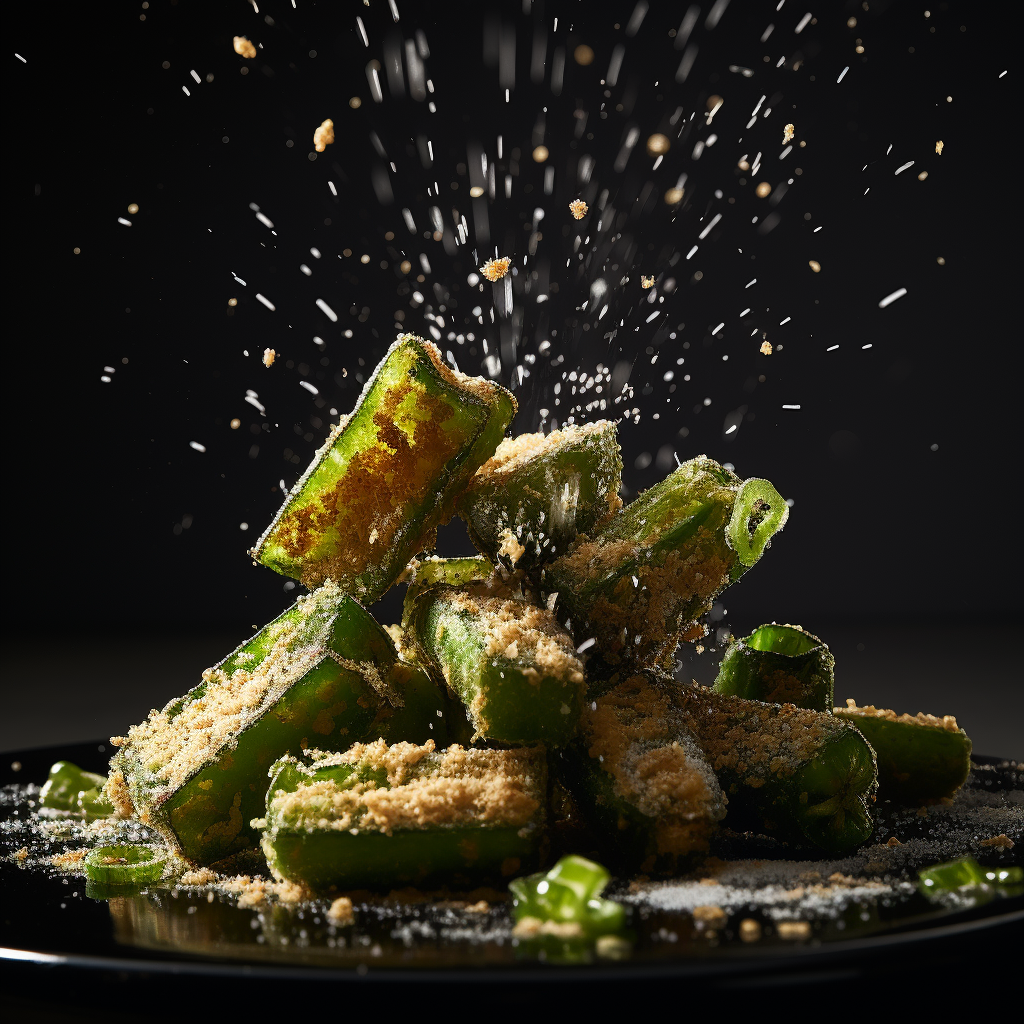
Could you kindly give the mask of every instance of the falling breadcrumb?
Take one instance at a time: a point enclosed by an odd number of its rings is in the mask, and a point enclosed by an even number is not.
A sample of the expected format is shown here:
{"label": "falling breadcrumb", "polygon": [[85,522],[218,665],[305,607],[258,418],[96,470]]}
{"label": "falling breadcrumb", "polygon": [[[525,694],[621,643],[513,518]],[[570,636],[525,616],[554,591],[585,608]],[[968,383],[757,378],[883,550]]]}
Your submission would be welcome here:
{"label": "falling breadcrumb", "polygon": [[758,198],[765,198],[771,193],[771,185],[767,182],[762,182],[757,185],[755,192]]}
{"label": "falling breadcrumb", "polygon": [[944,142],[940,140],[936,142],[935,147],[935,151],[937,155],[941,155],[943,151],[944,146]]}
{"label": "falling breadcrumb", "polygon": [[795,126],[791,123],[784,126],[783,145],[787,144],[794,138],[795,132]]}
{"label": "falling breadcrumb", "polygon": [[579,199],[575,199],[569,205],[570,211],[575,220],[580,220],[585,216],[589,209],[587,203]]}
{"label": "falling breadcrumb", "polygon": [[981,841],[979,845],[983,847],[991,847],[1008,850],[1013,848],[1015,844],[1006,834],[1001,834]]}
{"label": "falling breadcrumb", "polygon": [[776,926],[779,937],[783,939],[792,939],[797,940],[810,938],[811,928],[809,921],[780,921]]}
{"label": "falling breadcrumb", "polygon": [[641,276],[641,286],[645,289],[649,289],[654,286],[655,282],[655,278],[652,276]]}
{"label": "falling breadcrumb", "polygon": [[512,261],[510,257],[501,257],[488,260],[480,270],[481,274],[488,280],[492,282],[496,282],[505,276],[508,272],[511,266]]}
{"label": "falling breadcrumb", "polygon": [[243,36],[233,36],[233,43],[234,51],[239,55],[245,58],[251,59],[256,57],[257,53],[255,46],[249,39]]}
{"label": "falling breadcrumb", "polygon": [[333,120],[329,118],[324,120],[320,126],[315,130],[313,138],[314,143],[314,147],[317,152],[324,152],[327,145],[334,143],[335,139]]}
{"label": "falling breadcrumb", "polygon": [[821,266],[819,262],[815,260],[809,260],[808,264],[811,270],[815,273],[819,273],[821,269]]}
{"label": "falling breadcrumb", "polygon": [[270,367],[274,363],[276,356],[276,351],[272,348],[268,348],[264,350],[263,357],[263,362],[266,367]]}
{"label": "falling breadcrumb", "polygon": [[353,903],[351,899],[347,897],[338,897],[331,904],[327,914],[328,918],[333,925],[348,925],[353,923],[354,919]]}
{"label": "falling breadcrumb", "polygon": [[764,355],[771,355],[773,351],[773,347],[771,343],[766,340],[765,339],[760,347],[760,352]]}

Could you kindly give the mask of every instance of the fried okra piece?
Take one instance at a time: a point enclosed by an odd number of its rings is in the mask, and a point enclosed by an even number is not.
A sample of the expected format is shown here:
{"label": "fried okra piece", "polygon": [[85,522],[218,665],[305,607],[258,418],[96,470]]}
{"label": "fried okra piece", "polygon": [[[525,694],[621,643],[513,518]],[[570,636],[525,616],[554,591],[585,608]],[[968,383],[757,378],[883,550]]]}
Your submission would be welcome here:
{"label": "fried okra piece", "polygon": [[59,761],[52,766],[47,779],[40,791],[38,802],[40,807],[66,812],[90,820],[109,816],[114,813],[114,807],[103,793],[107,777],[83,770],[71,762]]}
{"label": "fried okra piece", "polygon": [[383,709],[377,721],[380,737],[390,744],[401,742],[425,743],[430,738],[441,748],[449,743],[448,721],[450,716],[446,694],[420,660],[420,655],[401,626],[394,625],[385,628],[397,648],[398,657],[389,671],[388,682],[392,707]]}
{"label": "fried okra piece", "polygon": [[707,850],[709,838],[727,811],[721,788],[686,721],[672,702],[678,685],[649,673],[637,673],[585,706],[576,741],[552,762],[606,857],[626,868],[648,872],[676,871]]}
{"label": "fried okra piece", "polygon": [[346,752],[314,759],[309,765],[287,756],[272,766],[264,820],[258,822],[268,866],[277,879],[303,883],[315,890],[395,887],[441,880],[448,885],[490,877],[510,877],[538,860],[543,837],[546,794],[546,762],[541,749],[493,750],[466,749],[456,745],[437,751],[432,740],[422,745],[401,743],[390,746],[382,741],[355,745]]}
{"label": "fried okra piece", "polygon": [[724,655],[714,687],[715,691],[769,703],[789,703],[806,709],[829,712],[834,703],[834,658],[826,645],[819,639],[798,626],[771,623],[760,626],[748,636],[732,641]]}
{"label": "fried okra piece", "polygon": [[705,635],[697,619],[709,610],[716,596],[758,561],[773,535],[785,525],[789,507],[770,483],[758,479],[742,480],[710,459],[702,457],[688,461],[617,513],[604,528],[545,569],[541,588],[549,595],[557,594],[557,613],[580,645],[593,640],[596,654],[608,665],[661,663],[667,665],[678,642]]}
{"label": "fried okra piece", "polygon": [[466,521],[471,539],[481,552],[507,569],[535,577],[541,567],[566,552],[578,535],[591,533],[605,523],[622,504],[618,495],[622,465],[614,422],[602,421],[564,428],[546,434],[526,434],[502,441],[494,455],[475,473],[457,508]]}
{"label": "fried okra piece", "polygon": [[953,716],[938,717],[922,713],[913,716],[871,706],[859,707],[851,698],[845,708],[836,707],[833,714],[858,729],[874,749],[878,767],[879,797],[898,803],[914,805],[926,801],[951,797],[964,783],[970,770],[971,741]]}
{"label": "fried okra piece", "polygon": [[493,454],[516,410],[515,398],[497,383],[453,371],[444,362],[436,345],[406,334],[396,341],[367,383],[352,414],[341,418],[251,553],[257,561],[312,588],[331,578],[366,604],[377,600],[396,580],[416,552],[432,546],[437,526],[452,517],[455,501],[476,469]]}
{"label": "fried okra piece", "polygon": [[829,852],[840,852],[860,844],[870,837],[873,825],[869,807],[877,790],[874,751],[856,729],[834,716],[785,704],[777,705],[748,700],[694,685],[675,690],[674,704],[689,727],[728,797],[731,827],[748,821],[781,838],[807,841]]}
{"label": "fried okra piece", "polygon": [[259,838],[249,821],[263,813],[268,769],[283,754],[313,745],[323,749],[346,749],[355,740],[376,737],[403,697],[389,689],[389,675],[398,657],[391,639],[356,601],[331,583],[303,598],[215,667],[206,671],[200,684],[130,730],[113,760],[107,790],[116,806],[158,830],[189,861],[205,865],[257,844]]}
{"label": "fried okra piece", "polygon": [[442,585],[427,589],[416,596],[408,619],[421,652],[465,706],[476,738],[511,744],[545,743],[557,747],[569,742],[575,732],[585,691],[583,668],[570,638],[551,612],[534,605],[496,579],[456,587]]}

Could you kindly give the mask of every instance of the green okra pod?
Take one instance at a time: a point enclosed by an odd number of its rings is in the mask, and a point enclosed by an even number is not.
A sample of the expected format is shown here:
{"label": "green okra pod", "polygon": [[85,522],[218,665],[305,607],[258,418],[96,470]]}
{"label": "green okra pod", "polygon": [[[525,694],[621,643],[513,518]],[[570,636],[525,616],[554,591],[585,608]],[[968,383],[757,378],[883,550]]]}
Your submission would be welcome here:
{"label": "green okra pod", "polygon": [[726,812],[726,799],[686,720],[674,704],[678,684],[648,672],[633,674],[585,706],[576,740],[552,762],[606,857],[630,869],[648,872],[678,871],[709,848],[709,839]]}
{"label": "green okra pod", "polygon": [[465,706],[476,737],[511,744],[546,743],[554,747],[566,744],[575,732],[585,691],[583,668],[570,639],[552,613],[525,600],[520,594],[493,579],[460,587],[441,585],[425,590],[416,597],[408,618],[421,652]]}
{"label": "green okra pod", "polygon": [[773,535],[785,525],[789,507],[768,481],[754,479],[743,481],[710,459],[702,457],[688,461],[617,513],[605,527],[544,570],[542,589],[549,594],[557,593],[557,611],[580,645],[593,641],[595,653],[607,664],[667,662],[680,641],[705,635],[698,621],[721,591],[757,562]]}
{"label": "green okra pod", "polygon": [[314,890],[394,887],[442,879],[448,884],[516,874],[538,860],[542,842],[546,793],[546,763],[541,749],[493,750],[466,749],[457,745],[437,751],[432,741],[420,746],[406,742],[390,746],[382,740],[369,744],[358,744],[342,754],[315,757],[309,765],[287,756],[272,766],[264,820],[257,823],[263,832],[262,847],[274,877],[307,885]]}
{"label": "green okra pod", "polygon": [[469,377],[447,368],[437,347],[410,334],[399,337],[367,383],[354,411],[335,427],[252,552],[257,561],[312,588],[330,578],[367,604],[377,599],[393,584],[416,552],[432,545],[437,526],[452,516],[455,501],[476,469],[493,454],[516,410],[515,398],[499,385],[479,377]]}
{"label": "green okra pod", "polygon": [[565,553],[578,535],[588,535],[605,523],[622,504],[618,495],[622,464],[614,422],[602,421],[564,428],[547,434],[526,434],[502,441],[494,455],[475,473],[457,506],[478,549],[494,561],[509,569],[534,577],[542,566]]}
{"label": "green okra pod", "polygon": [[847,707],[834,709],[834,715],[859,729],[875,751],[878,769],[879,797],[898,803],[913,804],[950,797],[963,785],[970,770],[971,741],[953,716],[938,717],[922,713],[912,716],[870,706],[860,707],[852,700],[847,700]]}
{"label": "green okra pod", "polygon": [[692,732],[729,799],[730,826],[737,827],[747,820],[782,838],[808,841],[828,851],[840,852],[862,843],[870,836],[873,827],[869,804],[875,800],[876,776],[874,753],[859,731],[834,716],[785,704],[770,704],[722,694],[696,685],[676,689],[674,704]]}
{"label": "green okra pod", "polygon": [[401,626],[385,627],[396,647],[399,656],[390,669],[388,679],[389,691],[402,702],[393,699],[392,706],[383,708],[376,722],[380,737],[390,744],[401,742],[424,743],[431,738],[440,748],[448,745],[450,711],[446,694],[422,663],[418,652]]}
{"label": "green okra pod", "polygon": [[798,626],[771,623],[760,626],[748,636],[734,640],[729,646],[722,660],[714,688],[717,692],[775,704],[788,703],[807,709],[828,712],[834,704],[834,658],[826,645],[819,639]]}
{"label": "green okra pod", "polygon": [[116,806],[160,831],[188,860],[206,865],[259,843],[249,821],[262,813],[268,767],[283,754],[310,746],[345,750],[353,741],[378,736],[381,722],[402,702],[401,694],[389,688],[389,674],[398,656],[390,638],[354,599],[330,583],[299,601],[213,669],[207,669],[200,684],[130,730],[113,759],[107,790]]}

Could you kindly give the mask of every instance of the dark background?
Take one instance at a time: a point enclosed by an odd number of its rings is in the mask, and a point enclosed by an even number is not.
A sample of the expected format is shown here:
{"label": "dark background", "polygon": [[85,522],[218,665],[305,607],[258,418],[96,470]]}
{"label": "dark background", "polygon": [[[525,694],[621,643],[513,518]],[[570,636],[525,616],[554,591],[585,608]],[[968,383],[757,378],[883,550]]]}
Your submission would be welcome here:
{"label": "dark background", "polygon": [[[344,413],[398,329],[427,333],[426,312],[446,317],[440,343],[466,372],[485,372],[483,337],[521,402],[517,431],[565,421],[568,369],[609,367],[634,396],[576,420],[641,412],[620,426],[626,497],[661,478],[679,459],[704,453],[773,482],[794,505],[789,525],[760,565],[715,608],[713,626],[745,633],[764,620],[802,622],[837,652],[837,697],[957,715],[983,751],[1022,755],[1016,532],[1012,506],[1019,333],[1009,319],[1016,281],[1014,30],[966,3],[836,3],[796,35],[804,6],[732,2],[712,27],[706,2],[684,47],[677,34],[688,4],[653,4],[632,35],[634,5],[401,3],[396,24],[387,3],[231,2],[152,0],[148,3],[22,5],[7,12],[8,55],[8,311],[9,591],[2,746],[19,747],[118,731],[198,680],[198,673],[295,599],[282,578],[253,565],[245,553],[326,434],[332,408]],[[409,95],[408,65],[374,103],[366,68],[423,32],[436,112]],[[515,316],[490,324],[490,298],[466,279],[495,250],[515,257]],[[471,201],[476,144],[497,164],[497,197]],[[685,652],[686,670],[710,680],[720,651]],[[656,170],[643,145],[653,131],[668,134],[673,146]],[[314,156],[312,130],[332,116],[338,141]],[[467,549],[458,523],[441,532],[441,554]],[[264,47],[250,62],[232,52],[235,33]],[[565,52],[564,86],[556,96],[550,80],[558,48]],[[685,200],[673,207],[660,198],[685,173]],[[592,212],[577,225],[565,206],[582,194]],[[634,127],[639,139],[620,171],[614,162]],[[780,160],[785,123],[796,124],[795,149]],[[641,273],[658,277],[655,304],[638,284]],[[594,310],[586,302],[600,276],[609,288]],[[397,591],[377,610],[384,620],[398,615]],[[684,82],[676,71],[689,46],[697,52]],[[543,46],[543,80],[532,80],[535,47]],[[620,44],[625,51],[614,86],[608,68]],[[878,301],[902,286],[908,294],[881,310]],[[595,51],[589,66],[573,59],[581,43]],[[764,152],[756,176],[737,164]],[[314,304],[320,297],[339,315],[334,324]],[[555,168],[554,193],[544,194],[545,167]],[[279,354],[270,370],[259,359],[267,346]],[[725,101],[708,126],[709,96]],[[486,244],[476,209],[487,204]],[[455,244],[462,214],[470,236]],[[444,229],[433,239],[433,205]]]}

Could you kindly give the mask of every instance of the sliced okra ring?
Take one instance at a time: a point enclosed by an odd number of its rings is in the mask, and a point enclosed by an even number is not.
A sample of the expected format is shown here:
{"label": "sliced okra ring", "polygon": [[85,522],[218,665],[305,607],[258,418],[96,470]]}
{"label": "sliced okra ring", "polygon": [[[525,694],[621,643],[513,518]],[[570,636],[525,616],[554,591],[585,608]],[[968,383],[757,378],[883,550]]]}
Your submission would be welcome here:
{"label": "sliced okra ring", "polygon": [[674,707],[672,690],[678,685],[649,673],[636,673],[585,706],[577,740],[553,762],[583,817],[589,822],[605,856],[629,869],[647,872],[677,871],[708,850],[710,837],[727,810],[720,784],[700,749],[686,721]]}
{"label": "sliced okra ring", "polygon": [[877,761],[880,798],[911,805],[949,797],[962,786],[970,770],[971,741],[953,716],[904,715],[871,706],[859,707],[849,699],[845,708],[836,707],[833,714],[857,728],[874,748]]}
{"label": "sliced okra ring", "polygon": [[303,883],[316,891],[361,888],[389,888],[441,879],[448,884],[487,877],[507,877],[538,861],[543,833],[546,786],[546,761],[542,749],[476,750],[455,745],[437,752],[432,741],[421,746],[405,743],[389,746],[381,740],[306,764],[287,756],[272,766],[264,819],[256,823],[262,830],[262,848],[275,878]]}
{"label": "sliced okra ring", "polygon": [[284,752],[312,747],[328,750],[346,749],[355,739],[376,737],[381,730],[377,722],[403,700],[389,688],[389,673],[398,656],[392,640],[354,599],[332,583],[303,598],[214,668],[205,671],[202,683],[131,729],[112,763],[111,784],[143,822],[157,829],[190,861],[207,864],[258,844],[258,835],[249,822],[263,812],[267,770]]}
{"label": "sliced okra ring", "polygon": [[493,454],[516,410],[515,398],[499,385],[479,377],[467,377],[446,366],[436,345],[406,334],[393,345],[368,382],[353,412],[339,421],[251,553],[257,561],[312,588],[331,578],[367,604],[377,599],[395,582],[415,552],[431,546],[437,526],[452,516],[455,501],[476,469]]}
{"label": "sliced okra ring", "polygon": [[97,847],[87,854],[84,863],[88,880],[110,886],[137,886],[161,879],[167,857],[157,848],[141,844],[128,844]]}
{"label": "sliced okra ring", "polygon": [[790,703],[803,708],[825,712],[830,711],[834,703],[834,658],[826,645],[819,639],[798,626],[770,623],[758,627],[751,635],[732,641],[724,655],[714,687],[717,692],[770,703]]}
{"label": "sliced okra ring", "polygon": [[853,847],[869,838],[873,827],[868,803],[874,801],[876,774],[873,750],[857,730],[829,714],[783,705],[766,704],[695,686],[676,689],[677,704],[729,799],[730,826],[745,818],[781,838],[807,841],[835,853]]}
{"label": "sliced okra ring", "polygon": [[515,745],[542,742],[560,747],[573,738],[585,691],[584,671],[570,638],[551,612],[532,604],[496,580],[461,587],[437,586],[417,596],[409,618],[419,647],[451,691],[464,703],[476,737]]}
{"label": "sliced okra ring", "polygon": [[472,541],[484,555],[508,569],[534,576],[543,565],[565,553],[578,535],[591,533],[605,523],[622,504],[618,495],[622,464],[614,422],[600,421],[582,425],[565,427],[547,434],[526,434],[502,441],[494,455],[477,471],[459,502],[459,514],[465,519]]}
{"label": "sliced okra ring", "polygon": [[592,938],[620,931],[625,922],[625,908],[618,902],[600,897],[611,876],[602,865],[577,855],[563,856],[549,871],[514,879],[509,885],[513,898],[513,915],[520,927],[524,921],[552,922],[563,927],[561,933],[564,938],[572,936],[564,925],[575,926],[579,937]]}
{"label": "sliced okra ring", "polygon": [[[548,595],[556,594],[559,617],[570,626],[578,644],[594,640],[594,653],[609,665],[667,663],[679,642],[705,635],[698,619],[709,610],[718,594],[759,559],[770,535],[783,527],[789,508],[766,481],[756,481],[757,487],[748,490],[739,477],[703,456],[687,462],[620,511],[595,536],[581,542],[545,570],[541,587]],[[743,498],[739,527],[735,521],[739,496]]]}

